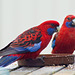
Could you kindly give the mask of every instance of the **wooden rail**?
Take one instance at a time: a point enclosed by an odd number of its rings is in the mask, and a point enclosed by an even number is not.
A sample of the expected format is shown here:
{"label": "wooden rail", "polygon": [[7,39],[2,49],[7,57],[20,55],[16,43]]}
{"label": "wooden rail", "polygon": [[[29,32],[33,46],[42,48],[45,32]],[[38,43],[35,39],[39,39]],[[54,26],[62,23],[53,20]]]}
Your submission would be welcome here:
{"label": "wooden rail", "polygon": [[[21,66],[35,67],[48,66],[52,66],[55,65],[53,66],[58,65],[64,65],[73,64],[74,63],[75,55],[71,54],[44,54],[46,55],[42,54],[44,55],[39,55],[36,59],[30,60],[22,60],[18,61],[18,65]],[[42,62],[41,59],[38,59],[41,57],[44,56],[43,60],[46,62]]]}

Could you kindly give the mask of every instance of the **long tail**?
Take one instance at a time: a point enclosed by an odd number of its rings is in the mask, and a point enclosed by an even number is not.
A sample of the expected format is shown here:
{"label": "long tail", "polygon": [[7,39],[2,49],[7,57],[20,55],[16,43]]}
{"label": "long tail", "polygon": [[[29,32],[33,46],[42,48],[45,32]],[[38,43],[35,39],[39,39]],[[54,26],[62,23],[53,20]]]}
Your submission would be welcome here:
{"label": "long tail", "polygon": [[5,56],[1,58],[0,61],[0,67],[5,67],[19,59],[21,57],[13,56]]}

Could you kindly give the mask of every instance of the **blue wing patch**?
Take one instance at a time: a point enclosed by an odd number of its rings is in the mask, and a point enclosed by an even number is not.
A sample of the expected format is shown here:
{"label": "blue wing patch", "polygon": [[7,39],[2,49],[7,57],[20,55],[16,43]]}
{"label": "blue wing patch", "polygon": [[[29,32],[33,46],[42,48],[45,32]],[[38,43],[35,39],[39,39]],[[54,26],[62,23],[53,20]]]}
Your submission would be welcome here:
{"label": "blue wing patch", "polygon": [[53,40],[52,43],[52,48],[56,47],[55,46],[55,41],[57,40]]}
{"label": "blue wing patch", "polygon": [[17,47],[13,49],[15,49],[19,52],[23,53],[24,51],[24,53],[29,52],[34,52],[39,51],[37,50],[41,48],[41,43],[43,42],[38,42],[40,43],[35,43],[33,47],[30,46],[26,48],[22,47]]}

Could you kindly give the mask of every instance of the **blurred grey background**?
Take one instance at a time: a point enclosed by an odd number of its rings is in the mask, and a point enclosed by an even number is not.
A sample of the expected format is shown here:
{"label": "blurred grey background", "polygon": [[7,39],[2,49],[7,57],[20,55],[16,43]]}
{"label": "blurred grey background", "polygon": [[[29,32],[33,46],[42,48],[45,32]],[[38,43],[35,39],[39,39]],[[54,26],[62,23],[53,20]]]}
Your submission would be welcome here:
{"label": "blurred grey background", "polygon": [[[66,16],[70,14],[71,14],[75,15],[75,0],[0,0],[0,49],[4,47],[10,42],[14,39],[21,33],[26,30],[34,26],[38,25],[44,21],[49,20],[56,20],[62,25],[65,15]],[[44,53],[50,53],[51,51],[51,43],[50,43],[47,48],[43,51],[41,52]]]}

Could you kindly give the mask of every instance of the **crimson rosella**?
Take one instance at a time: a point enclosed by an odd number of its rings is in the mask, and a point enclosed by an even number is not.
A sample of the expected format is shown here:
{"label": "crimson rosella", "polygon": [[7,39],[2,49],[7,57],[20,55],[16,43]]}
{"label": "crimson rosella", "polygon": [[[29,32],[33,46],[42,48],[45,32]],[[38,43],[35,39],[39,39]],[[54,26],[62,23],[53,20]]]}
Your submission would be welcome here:
{"label": "crimson rosella", "polygon": [[48,44],[51,38],[53,33],[57,31],[57,26],[58,28],[59,24],[58,22],[53,20],[48,20],[50,21],[46,21],[35,27],[31,28],[28,30],[19,35],[17,38],[10,43],[4,48],[0,50],[0,56],[4,56],[0,59],[0,66],[4,67],[14,62],[15,61],[22,59],[35,59],[39,54]]}
{"label": "crimson rosella", "polygon": [[74,52],[75,46],[75,16],[73,15],[70,15],[66,16],[66,17],[59,32],[56,34],[52,42],[52,46],[53,48],[52,53],[54,54],[61,53],[59,54],[63,53],[64,55],[64,53],[68,54],[72,54]]}

